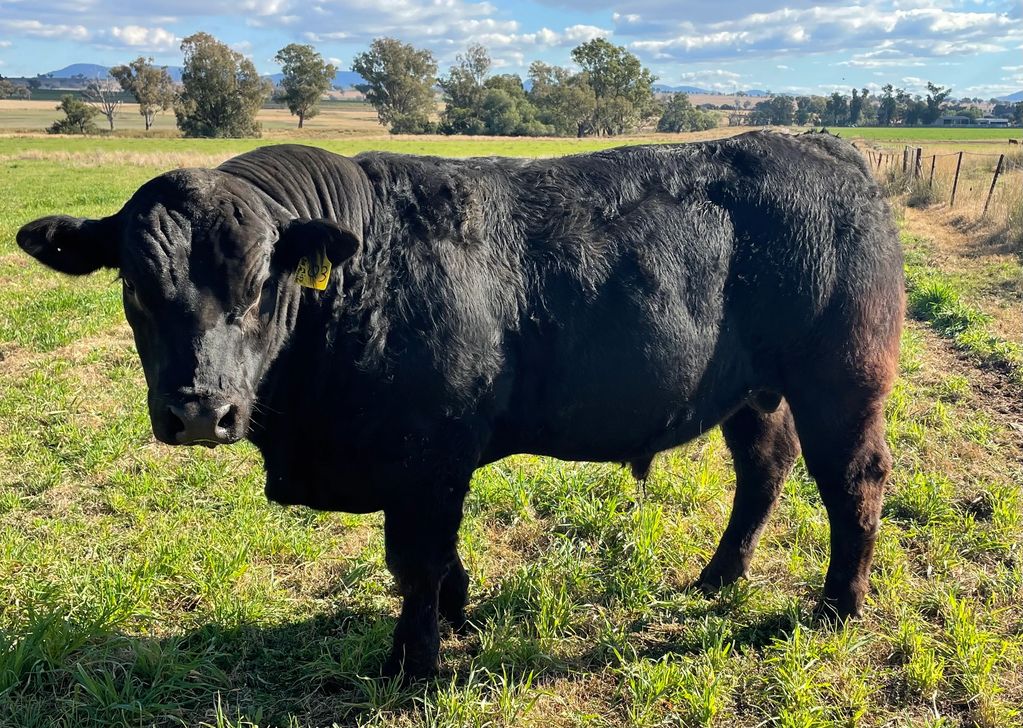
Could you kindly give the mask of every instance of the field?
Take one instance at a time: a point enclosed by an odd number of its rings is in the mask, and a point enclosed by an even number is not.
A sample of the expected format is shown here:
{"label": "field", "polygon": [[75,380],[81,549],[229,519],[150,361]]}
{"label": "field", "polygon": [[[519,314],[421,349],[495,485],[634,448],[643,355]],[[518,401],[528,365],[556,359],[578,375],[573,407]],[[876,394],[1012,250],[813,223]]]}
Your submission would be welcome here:
{"label": "field", "polygon": [[[658,458],[649,481],[640,485],[620,466],[569,463],[521,455],[480,470],[474,480],[460,547],[472,580],[469,613],[476,627],[467,637],[446,636],[441,649],[446,670],[434,684],[405,687],[377,678],[399,605],[382,556],[381,518],[277,507],[264,501],[260,457],[249,445],[202,452],[155,445],[145,409],[145,386],[120,305],[120,290],[111,272],[73,281],[47,272],[18,252],[12,238],[19,225],[42,214],[109,215],[147,178],[174,166],[214,163],[260,142],[8,136],[0,145],[0,726],[527,726],[1018,726],[1023,718],[1023,327],[1023,241],[1010,219],[978,225],[946,210],[895,206],[906,249],[911,315],[903,340],[899,380],[888,406],[888,436],[895,458],[866,616],[837,629],[810,616],[826,567],[828,527],[814,484],[800,464],[791,476],[748,579],[710,598],[687,588],[711,553],[727,518],[735,478],[719,432]],[[610,146],[621,140],[395,139],[377,135],[325,140],[310,131],[305,140],[346,154],[371,148],[455,155],[553,155]]]}
{"label": "field", "polygon": [[[310,135],[329,131],[332,136],[351,135],[379,134],[385,131],[380,125],[373,109],[367,104],[355,102],[328,101],[323,103],[321,114],[307,121],[302,133]],[[0,100],[0,132],[41,132],[63,114],[56,109],[59,101],[41,100]],[[297,120],[285,108],[265,108],[257,116],[265,131],[278,135],[286,134],[293,129],[297,132]],[[137,104],[124,103],[115,115],[115,130],[119,133],[144,134],[144,121],[139,113]],[[158,136],[177,135],[174,111],[157,114],[151,134]],[[98,115],[94,121],[100,129],[107,129],[107,119]]]}
{"label": "field", "polygon": [[828,129],[845,137],[900,142],[910,144],[916,142],[973,142],[1004,143],[1008,138],[1020,139],[1023,133],[1019,127],[1003,129],[964,128],[918,127],[862,127],[850,128],[836,127]]}

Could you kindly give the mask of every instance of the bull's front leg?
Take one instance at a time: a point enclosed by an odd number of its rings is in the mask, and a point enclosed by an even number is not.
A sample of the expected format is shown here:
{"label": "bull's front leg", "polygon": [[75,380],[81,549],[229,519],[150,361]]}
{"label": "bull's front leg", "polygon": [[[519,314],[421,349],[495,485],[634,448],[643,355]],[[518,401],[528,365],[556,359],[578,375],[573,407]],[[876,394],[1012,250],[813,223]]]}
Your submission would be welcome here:
{"label": "bull's front leg", "polygon": [[387,564],[396,581],[403,600],[400,616],[395,630],[392,650],[384,669],[385,675],[403,674],[410,679],[429,677],[437,672],[439,664],[439,637],[438,615],[441,585],[451,568],[459,568],[456,547],[464,497],[468,488],[468,478],[463,482],[411,493],[406,501],[385,510],[385,544]]}

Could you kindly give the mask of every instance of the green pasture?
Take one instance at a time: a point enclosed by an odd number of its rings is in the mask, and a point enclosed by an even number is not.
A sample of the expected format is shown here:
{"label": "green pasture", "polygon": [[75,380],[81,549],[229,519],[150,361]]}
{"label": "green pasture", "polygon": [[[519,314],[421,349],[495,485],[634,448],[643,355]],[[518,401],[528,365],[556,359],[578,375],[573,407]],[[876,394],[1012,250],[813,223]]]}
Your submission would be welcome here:
{"label": "green pasture", "polygon": [[[261,146],[292,142],[320,147],[339,154],[351,155],[370,150],[457,157],[476,156],[516,156],[531,157],[554,156],[598,150],[622,145],[650,143],[655,140],[643,137],[563,139],[551,138],[489,137],[476,139],[464,137],[427,137],[407,136],[355,137],[344,139],[301,138],[297,139],[210,139],[98,137],[78,138],[35,136],[0,136],[0,161],[16,163],[19,157],[50,159],[54,161],[84,164],[103,161],[103,154],[155,156],[165,154],[195,157],[219,155],[224,157],[245,152]],[[150,175],[163,171],[157,158],[145,165]]]}
{"label": "green pasture", "polygon": [[[898,381],[888,406],[888,436],[895,458],[866,615],[840,628],[817,622],[810,615],[827,566],[828,525],[816,489],[800,464],[791,476],[748,579],[710,599],[687,587],[710,556],[727,518],[735,478],[718,431],[657,459],[651,479],[639,485],[618,465],[577,464],[521,455],[480,470],[474,479],[460,546],[472,579],[469,614],[476,627],[467,637],[444,637],[444,672],[435,683],[403,686],[378,678],[399,604],[383,561],[381,519],[275,506],[264,501],[260,458],[251,446],[185,451],[154,444],[145,408],[145,385],[120,308],[119,286],[109,271],[82,279],[59,278],[26,259],[12,241],[18,226],[42,214],[102,215],[114,212],[142,181],[172,166],[239,152],[266,141],[3,138],[0,142],[0,726],[39,728],[54,726],[509,726],[781,726],[902,726],[1011,728],[1023,722],[1023,454],[1020,447],[1020,392],[990,352],[1014,356],[954,290],[965,281],[938,269],[935,250],[913,237],[910,247],[917,316],[905,330]],[[549,155],[613,145],[616,140],[442,140],[405,138],[313,142],[347,154],[371,148],[458,155]],[[967,348],[980,336],[986,348]]]}
{"label": "green pasture", "polygon": [[1018,127],[998,129],[972,128],[916,127],[828,127],[828,130],[845,138],[859,138],[876,141],[888,141],[910,144],[914,142],[928,143],[943,142],[974,142],[1005,143],[1009,138],[1018,139],[1023,138],[1023,129]]}

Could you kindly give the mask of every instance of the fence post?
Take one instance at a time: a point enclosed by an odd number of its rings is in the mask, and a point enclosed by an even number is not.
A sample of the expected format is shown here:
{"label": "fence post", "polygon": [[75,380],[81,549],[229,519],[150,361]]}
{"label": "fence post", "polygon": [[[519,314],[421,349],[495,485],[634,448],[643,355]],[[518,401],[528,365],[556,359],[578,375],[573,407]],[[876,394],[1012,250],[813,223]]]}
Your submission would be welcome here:
{"label": "fence post", "polygon": [[902,173],[904,176],[907,172],[908,166],[909,150],[909,146],[904,146],[902,164]]}
{"label": "fence post", "polygon": [[922,170],[921,167],[921,162],[922,148],[918,147],[917,146],[915,155],[914,170],[913,174],[914,178],[919,178]]}
{"label": "fence post", "polygon": [[957,163],[951,195],[950,202],[950,208],[954,207],[955,200],[963,155],[963,150],[958,153]]}
{"label": "fence post", "polygon": [[992,198],[996,183],[1001,172],[1005,155],[1004,153],[999,155],[999,159],[998,160],[989,192],[986,199],[982,214],[982,217],[986,215],[990,202]]}
{"label": "fence post", "polygon": [[934,176],[936,159],[937,155],[936,154],[931,156],[931,162],[929,178],[928,184],[929,188],[933,188],[933,180]]}

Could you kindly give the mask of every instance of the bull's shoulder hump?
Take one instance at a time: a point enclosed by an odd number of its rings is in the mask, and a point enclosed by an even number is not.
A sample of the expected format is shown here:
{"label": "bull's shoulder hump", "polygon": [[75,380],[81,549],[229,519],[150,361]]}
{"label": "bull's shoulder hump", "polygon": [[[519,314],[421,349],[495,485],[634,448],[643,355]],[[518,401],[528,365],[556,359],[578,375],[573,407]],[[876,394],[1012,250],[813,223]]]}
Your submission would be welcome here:
{"label": "bull's shoulder hump", "polygon": [[231,158],[220,165],[219,170],[231,172],[232,168],[244,163],[255,164],[265,163],[269,164],[284,162],[306,162],[316,160],[327,162],[346,159],[342,156],[321,148],[307,145],[288,143],[262,146]]}

